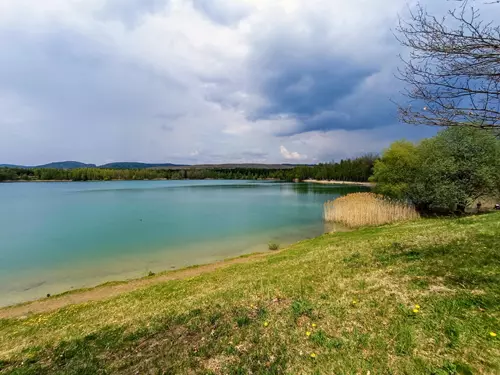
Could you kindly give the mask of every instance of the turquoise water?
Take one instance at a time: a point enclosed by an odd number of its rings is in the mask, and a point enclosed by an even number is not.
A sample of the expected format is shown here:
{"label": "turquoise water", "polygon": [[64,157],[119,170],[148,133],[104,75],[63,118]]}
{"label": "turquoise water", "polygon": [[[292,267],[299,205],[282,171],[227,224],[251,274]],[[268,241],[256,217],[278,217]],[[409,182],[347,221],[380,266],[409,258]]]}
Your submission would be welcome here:
{"label": "turquoise water", "polygon": [[90,286],[107,281],[142,276],[150,272],[209,262],[254,251],[265,251],[269,241],[285,244],[322,234],[326,230],[322,218],[322,206],[325,201],[347,193],[364,189],[356,187],[241,181],[113,181],[111,182],[0,183],[0,305],[11,304],[75,288]]}

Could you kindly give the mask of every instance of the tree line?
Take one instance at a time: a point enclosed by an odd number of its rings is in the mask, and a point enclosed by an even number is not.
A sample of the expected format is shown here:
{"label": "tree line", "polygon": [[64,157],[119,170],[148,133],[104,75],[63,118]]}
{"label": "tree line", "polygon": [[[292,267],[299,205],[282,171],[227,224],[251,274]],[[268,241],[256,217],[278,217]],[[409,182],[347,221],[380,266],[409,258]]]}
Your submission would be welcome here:
{"label": "tree line", "polygon": [[311,166],[307,165],[284,169],[248,168],[198,168],[194,167],[182,169],[113,169],[91,168],[63,169],[37,168],[0,168],[0,181],[98,181],[121,180],[150,180],[159,179],[176,180],[189,179],[193,180],[208,179],[253,180],[275,179],[283,181],[304,180],[308,179],[365,182],[371,175],[376,155],[366,155],[358,158],[342,160],[338,162],[324,163]]}

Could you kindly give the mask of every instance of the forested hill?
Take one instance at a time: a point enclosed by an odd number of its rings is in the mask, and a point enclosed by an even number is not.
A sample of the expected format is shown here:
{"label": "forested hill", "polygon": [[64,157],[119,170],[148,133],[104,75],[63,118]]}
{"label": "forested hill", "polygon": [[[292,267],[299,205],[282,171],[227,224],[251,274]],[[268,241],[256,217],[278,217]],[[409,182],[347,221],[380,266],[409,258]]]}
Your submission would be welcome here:
{"label": "forested hill", "polygon": [[24,167],[0,167],[0,181],[26,181],[49,180],[84,181],[113,180],[190,179],[246,179],[250,180],[267,179],[277,179],[287,181],[291,181],[295,179],[303,180],[311,178],[321,180],[367,181],[371,174],[375,158],[371,156],[359,157],[361,158],[343,160],[337,163],[329,163],[314,165],[303,165],[299,166],[287,165],[232,164],[220,165],[171,166],[166,167],[156,166],[148,168],[127,168],[129,169],[94,167],[68,168]]}
{"label": "forested hill", "polygon": [[65,169],[89,168],[94,168],[98,167],[94,164],[88,164],[76,161],[62,161],[60,162],[54,162],[46,164],[35,166],[14,165],[10,164],[0,164],[0,168],[4,167],[5,168],[20,168],[24,169],[37,168],[42,168]]}

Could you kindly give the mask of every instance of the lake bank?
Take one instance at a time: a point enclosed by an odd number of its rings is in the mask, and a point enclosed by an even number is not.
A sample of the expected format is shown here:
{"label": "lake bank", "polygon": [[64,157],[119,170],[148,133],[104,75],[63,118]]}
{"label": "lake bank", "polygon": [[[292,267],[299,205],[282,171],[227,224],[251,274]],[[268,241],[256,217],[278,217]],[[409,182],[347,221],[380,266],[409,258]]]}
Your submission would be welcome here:
{"label": "lake bank", "polygon": [[500,322],[500,311],[496,302],[500,296],[500,265],[497,257],[500,213],[453,219],[428,219],[344,233],[328,234],[298,243],[281,252],[253,258],[182,279],[167,280],[102,300],[87,302],[22,318],[0,320],[0,366],[5,373],[18,372],[43,374],[85,371],[89,373],[153,373],[160,370],[172,373],[257,373],[274,369],[278,373],[404,373],[419,374],[440,373],[455,365],[472,373],[495,374],[500,370],[500,359],[496,336]]}
{"label": "lake bank", "polygon": [[231,265],[245,263],[265,256],[271,254],[271,252],[266,253],[259,253],[249,254],[238,257],[206,264],[193,266],[173,271],[165,271],[140,278],[129,280],[114,281],[88,288],[67,291],[62,293],[12,306],[0,307],[0,319],[15,318],[49,312],[75,304],[100,301],[117,296],[121,294],[144,288],[149,286],[168,281],[185,279],[198,276],[204,273],[211,272]]}

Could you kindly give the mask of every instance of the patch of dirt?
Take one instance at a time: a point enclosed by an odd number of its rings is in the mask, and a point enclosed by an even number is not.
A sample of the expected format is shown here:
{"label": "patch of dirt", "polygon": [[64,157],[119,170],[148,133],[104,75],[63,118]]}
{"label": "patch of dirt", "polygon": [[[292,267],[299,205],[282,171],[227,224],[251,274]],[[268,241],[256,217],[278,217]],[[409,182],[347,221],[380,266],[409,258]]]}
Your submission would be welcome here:
{"label": "patch of dirt", "polygon": [[194,277],[236,264],[240,264],[247,263],[267,256],[271,253],[260,254],[213,263],[193,268],[189,268],[170,272],[161,275],[133,280],[121,284],[97,286],[91,289],[52,297],[31,302],[25,304],[2,308],[0,310],[0,319],[26,317],[33,314],[43,313],[53,311],[71,305],[94,301],[98,301],[108,299],[122,294],[140,289],[167,281],[185,279]]}

